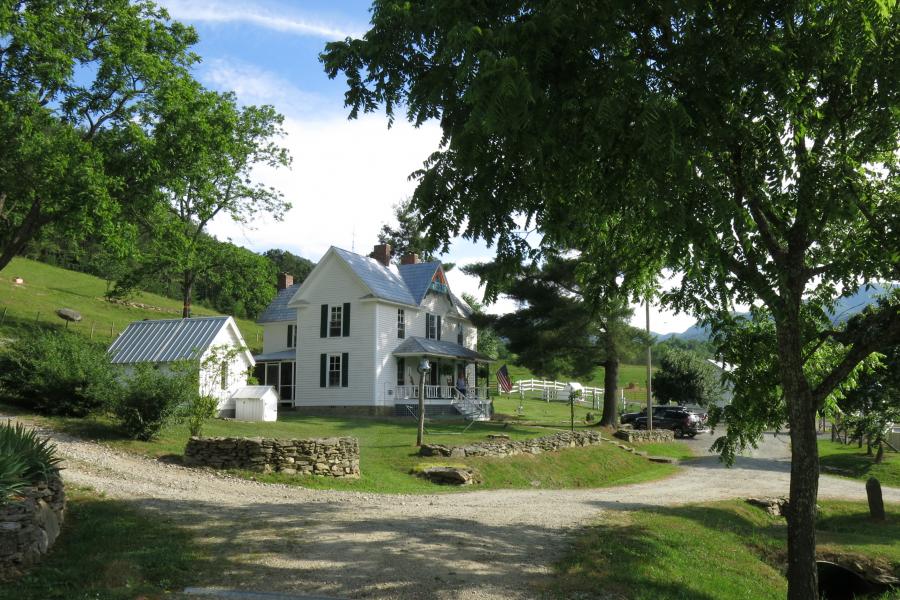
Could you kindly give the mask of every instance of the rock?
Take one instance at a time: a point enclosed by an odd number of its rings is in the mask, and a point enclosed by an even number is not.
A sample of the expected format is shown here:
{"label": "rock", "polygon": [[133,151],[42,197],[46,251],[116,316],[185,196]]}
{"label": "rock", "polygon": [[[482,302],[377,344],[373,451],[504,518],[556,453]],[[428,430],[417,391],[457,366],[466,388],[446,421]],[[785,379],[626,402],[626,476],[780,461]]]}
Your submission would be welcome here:
{"label": "rock", "polygon": [[446,485],[469,485],[475,482],[475,471],[470,468],[443,466],[424,468],[418,475],[435,483]]}
{"label": "rock", "polygon": [[771,515],[776,516],[785,516],[789,505],[788,499],[783,497],[766,497],[762,498],[747,498],[746,503],[762,508]]}
{"label": "rock", "polygon": [[510,438],[508,434],[488,434],[486,439],[497,440],[509,440]]}
{"label": "rock", "polygon": [[423,444],[419,450],[419,455],[428,457],[437,456],[450,456],[450,449],[445,446],[437,444]]}
{"label": "rock", "polygon": [[679,462],[677,458],[661,456],[647,456],[648,460],[652,462],[670,464],[678,464]]}
{"label": "rock", "polygon": [[57,316],[58,316],[64,320],[74,322],[78,322],[82,320],[82,315],[78,312],[72,309],[63,308],[55,311]]}

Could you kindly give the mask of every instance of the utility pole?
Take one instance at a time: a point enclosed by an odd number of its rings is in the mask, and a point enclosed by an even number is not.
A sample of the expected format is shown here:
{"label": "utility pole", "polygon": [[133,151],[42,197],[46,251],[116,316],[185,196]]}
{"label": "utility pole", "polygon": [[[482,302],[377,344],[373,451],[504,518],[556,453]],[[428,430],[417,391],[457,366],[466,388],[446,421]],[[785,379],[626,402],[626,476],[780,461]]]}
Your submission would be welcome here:
{"label": "utility pole", "polygon": [[[647,351],[646,377],[647,383],[647,420],[648,430],[653,430],[652,399],[652,355],[651,344],[648,342]],[[648,296],[646,303],[646,330],[649,341],[650,331],[650,301]]]}

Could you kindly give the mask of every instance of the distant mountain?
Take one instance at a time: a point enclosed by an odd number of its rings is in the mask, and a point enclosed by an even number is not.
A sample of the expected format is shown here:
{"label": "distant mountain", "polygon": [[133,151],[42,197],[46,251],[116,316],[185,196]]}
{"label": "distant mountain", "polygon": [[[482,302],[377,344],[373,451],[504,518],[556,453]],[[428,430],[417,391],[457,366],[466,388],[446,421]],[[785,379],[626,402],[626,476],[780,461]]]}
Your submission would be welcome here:
{"label": "distant mountain", "polygon": [[[857,292],[851,296],[843,298],[837,303],[832,314],[832,323],[841,323],[860,312],[867,306],[876,302],[877,298],[896,286],[896,284],[874,284]],[[704,341],[709,339],[710,331],[708,327],[696,323],[681,333],[654,334],[658,341],[674,338],[688,341],[693,340],[699,340]]]}

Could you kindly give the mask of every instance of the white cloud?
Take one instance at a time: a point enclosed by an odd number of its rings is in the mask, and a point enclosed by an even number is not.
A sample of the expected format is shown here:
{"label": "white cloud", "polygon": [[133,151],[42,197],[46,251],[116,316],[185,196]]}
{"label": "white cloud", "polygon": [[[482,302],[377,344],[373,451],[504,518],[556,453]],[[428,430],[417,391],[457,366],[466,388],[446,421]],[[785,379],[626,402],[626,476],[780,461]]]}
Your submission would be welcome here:
{"label": "white cloud", "polygon": [[325,101],[320,95],[303,91],[288,80],[270,71],[264,70],[252,64],[232,60],[214,59],[198,68],[199,78],[212,87],[222,90],[234,91],[242,104],[272,104],[281,112],[289,114],[301,114],[320,110],[326,106]]}
{"label": "white cloud", "polygon": [[240,23],[252,25],[276,31],[306,36],[313,36],[333,40],[349,37],[359,37],[362,33],[352,28],[347,28],[311,19],[295,14],[290,15],[268,9],[255,4],[244,4],[211,0],[207,1],[185,0],[161,0],[160,4],[166,8],[174,19],[187,22],[226,23]]}

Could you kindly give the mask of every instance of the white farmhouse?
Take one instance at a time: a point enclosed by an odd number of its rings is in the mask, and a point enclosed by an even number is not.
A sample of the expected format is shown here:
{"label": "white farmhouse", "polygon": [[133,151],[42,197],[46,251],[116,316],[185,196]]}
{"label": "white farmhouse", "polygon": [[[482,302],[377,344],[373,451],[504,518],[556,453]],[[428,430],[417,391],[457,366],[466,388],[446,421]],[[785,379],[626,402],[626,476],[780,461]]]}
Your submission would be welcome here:
{"label": "white farmhouse", "polygon": [[175,319],[138,321],[131,323],[113,343],[108,350],[112,364],[122,366],[127,372],[137,363],[149,363],[166,370],[179,361],[190,361],[200,366],[199,394],[212,396],[218,399],[219,416],[233,417],[235,412],[234,393],[247,385],[247,376],[255,363],[233,318],[222,316]]}
{"label": "white farmhouse", "polygon": [[286,278],[280,279],[280,293],[259,319],[264,329],[264,352],[256,357],[259,383],[278,387],[282,402],[312,412],[348,411],[365,414],[406,416],[413,414],[418,401],[419,367],[423,360],[430,366],[425,382],[426,411],[430,414],[458,414],[481,419],[491,411],[487,390],[488,374],[476,382],[476,365],[490,363],[492,359],[477,352],[477,330],[471,319],[472,309],[451,291],[440,262],[420,263],[415,255],[402,257],[399,267],[390,263],[391,247],[381,243],[369,258],[331,246],[301,286],[295,286]]}

